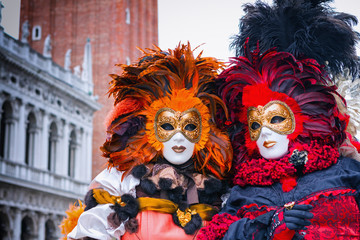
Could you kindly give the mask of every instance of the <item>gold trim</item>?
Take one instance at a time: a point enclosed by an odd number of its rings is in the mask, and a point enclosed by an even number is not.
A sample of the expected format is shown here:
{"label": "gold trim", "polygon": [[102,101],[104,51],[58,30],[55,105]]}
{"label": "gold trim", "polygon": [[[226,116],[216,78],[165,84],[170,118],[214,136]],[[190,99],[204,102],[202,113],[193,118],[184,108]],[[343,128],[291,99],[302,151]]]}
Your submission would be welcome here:
{"label": "gold trim", "polygon": [[[183,134],[187,140],[188,140],[193,143],[194,143],[198,142],[201,138],[202,132],[202,117],[200,113],[197,108],[192,108],[188,109],[183,112],[176,111],[173,109],[167,107],[163,107],[165,108],[162,108],[156,112],[155,117],[154,123],[153,125],[156,139],[160,142],[166,142],[170,140],[175,134],[179,132]],[[160,113],[164,112],[168,111],[174,114],[174,117],[178,119],[176,120],[179,121],[181,117],[185,115],[190,112],[196,112],[199,117],[199,130],[198,128],[199,135],[197,138],[193,139],[191,138],[178,127],[177,128],[174,132],[167,137],[165,138],[161,138],[159,137],[158,126],[158,117]]]}
{"label": "gold trim", "polygon": [[[296,123],[295,117],[293,112],[289,106],[284,102],[278,100],[274,100],[269,102],[264,106],[258,105],[260,106],[254,107],[252,106],[247,109],[247,116],[248,126],[250,137],[252,141],[257,141],[260,135],[261,129],[265,126],[272,130],[273,131],[279,134],[286,135],[293,133],[295,131]],[[290,115],[291,122],[287,122],[286,125],[287,127],[290,123],[292,125],[291,126],[290,130],[286,131],[281,131],[270,126],[262,124],[267,120],[269,121],[269,119],[265,119],[264,115],[265,111],[269,106],[275,104],[279,104],[285,107],[288,111]],[[259,129],[255,130],[251,130],[251,125],[254,121],[254,117],[249,115],[251,111],[255,111],[258,113],[262,123],[259,125],[261,125]],[[279,114],[280,116],[285,114]],[[288,118],[284,121],[289,120]]]}

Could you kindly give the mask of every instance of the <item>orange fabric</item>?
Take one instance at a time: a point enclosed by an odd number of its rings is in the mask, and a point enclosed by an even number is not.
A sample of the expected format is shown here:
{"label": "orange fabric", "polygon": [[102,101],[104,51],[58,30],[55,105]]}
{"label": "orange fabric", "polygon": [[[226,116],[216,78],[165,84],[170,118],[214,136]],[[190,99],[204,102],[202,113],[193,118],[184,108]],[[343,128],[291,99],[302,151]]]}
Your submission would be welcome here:
{"label": "orange fabric", "polygon": [[173,221],[171,214],[162,213],[153,211],[143,211],[138,214],[136,218],[139,223],[139,232],[131,234],[127,232],[122,236],[121,240],[154,240],[152,239],[161,240],[189,240],[196,239],[196,234],[197,236],[198,231],[193,235],[187,235],[182,228],[176,225]]}

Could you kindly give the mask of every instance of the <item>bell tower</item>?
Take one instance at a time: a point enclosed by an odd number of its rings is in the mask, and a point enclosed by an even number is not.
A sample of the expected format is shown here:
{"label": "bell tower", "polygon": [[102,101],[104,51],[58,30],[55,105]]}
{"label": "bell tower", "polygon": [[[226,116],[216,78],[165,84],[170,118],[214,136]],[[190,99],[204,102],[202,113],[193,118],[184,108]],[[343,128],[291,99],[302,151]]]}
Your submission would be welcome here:
{"label": "bell tower", "polygon": [[106,166],[106,160],[102,157],[99,148],[104,142],[106,137],[106,130],[104,124],[104,118],[113,106],[113,99],[109,99],[107,94],[110,78],[107,74],[118,73],[121,69],[114,64],[123,63],[130,63],[138,58],[140,54],[136,47],[145,48],[152,47],[153,44],[158,45],[158,11],[157,0],[53,0],[21,0],[20,39],[32,48],[50,58],[64,68],[80,76],[84,83],[84,87],[94,92],[94,96],[98,96],[98,101],[102,106],[101,110],[97,111],[93,120],[92,167],[92,173],[93,177]]}

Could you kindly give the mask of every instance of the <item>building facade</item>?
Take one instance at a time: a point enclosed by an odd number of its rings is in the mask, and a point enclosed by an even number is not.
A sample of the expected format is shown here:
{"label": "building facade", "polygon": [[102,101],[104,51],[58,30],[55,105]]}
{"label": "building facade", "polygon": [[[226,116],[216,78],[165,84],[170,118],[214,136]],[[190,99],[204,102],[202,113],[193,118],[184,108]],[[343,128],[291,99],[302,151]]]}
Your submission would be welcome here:
{"label": "building facade", "polygon": [[[55,63],[50,56],[46,56],[35,51],[24,39],[16,40],[6,34],[0,25],[0,175],[0,239],[59,239],[60,235],[59,225],[65,214],[65,210],[78,199],[82,199],[87,190],[91,177],[92,136],[93,126],[93,114],[100,107],[92,93],[92,84]],[[84,41],[83,46],[83,59],[86,55],[86,49],[90,45]],[[21,36],[26,38],[26,33]]]}
{"label": "building facade", "polygon": [[[110,79],[109,74],[114,73],[118,74],[121,70],[116,64],[130,63],[138,59],[141,53],[137,48],[151,48],[158,43],[158,11],[157,0],[37,0],[21,0],[20,34],[29,44],[32,48],[46,56],[50,56],[58,65],[63,66],[81,77],[91,76],[94,86],[94,93],[102,107],[94,116],[93,141],[93,163],[92,178],[106,167],[106,160],[102,157],[99,148],[104,142],[106,137],[106,130],[104,124],[104,117],[111,109],[113,105],[113,99],[109,99],[107,94]],[[83,50],[85,41],[91,42],[92,70],[92,75],[88,73],[88,69],[84,65]],[[64,61],[65,56],[71,56],[71,62],[66,65]],[[46,42],[51,42],[51,48],[46,48]]]}

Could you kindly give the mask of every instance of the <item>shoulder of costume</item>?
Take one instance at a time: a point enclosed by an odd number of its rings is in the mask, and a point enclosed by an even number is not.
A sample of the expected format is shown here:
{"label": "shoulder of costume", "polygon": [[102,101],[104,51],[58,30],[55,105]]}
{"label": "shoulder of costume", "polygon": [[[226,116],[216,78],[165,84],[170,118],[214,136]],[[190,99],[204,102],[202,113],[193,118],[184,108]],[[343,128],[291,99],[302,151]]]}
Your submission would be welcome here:
{"label": "shoulder of costume", "polygon": [[338,165],[342,167],[345,170],[349,170],[354,172],[358,172],[360,176],[360,161],[356,160],[352,158],[344,157],[340,157],[338,161]]}

